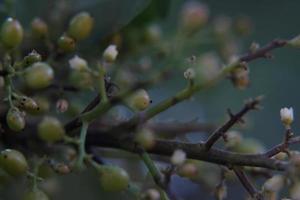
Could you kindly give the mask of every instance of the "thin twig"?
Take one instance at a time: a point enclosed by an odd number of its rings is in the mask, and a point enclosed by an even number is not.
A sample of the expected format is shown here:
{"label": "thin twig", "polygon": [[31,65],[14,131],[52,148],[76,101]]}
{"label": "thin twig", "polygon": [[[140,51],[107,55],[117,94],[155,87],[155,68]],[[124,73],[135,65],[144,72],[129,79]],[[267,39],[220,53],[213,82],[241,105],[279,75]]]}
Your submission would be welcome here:
{"label": "thin twig", "polygon": [[231,127],[241,120],[244,115],[251,110],[256,109],[257,105],[260,103],[261,99],[261,97],[257,97],[257,98],[249,100],[240,111],[236,114],[230,114],[230,118],[225,124],[220,127],[213,133],[210,136],[205,143],[205,147],[207,151],[226,133]]}

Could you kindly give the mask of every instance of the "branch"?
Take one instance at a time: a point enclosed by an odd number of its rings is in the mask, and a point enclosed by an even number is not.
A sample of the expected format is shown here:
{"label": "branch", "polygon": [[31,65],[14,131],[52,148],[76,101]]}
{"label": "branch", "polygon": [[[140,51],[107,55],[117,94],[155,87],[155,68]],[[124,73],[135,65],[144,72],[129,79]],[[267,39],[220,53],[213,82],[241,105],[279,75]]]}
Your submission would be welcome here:
{"label": "branch", "polygon": [[234,114],[230,113],[230,119],[223,125],[219,128],[209,137],[205,143],[205,147],[207,151],[212,147],[214,143],[216,143],[218,139],[224,135],[230,128],[238,122],[242,120],[242,118],[245,114],[251,110],[256,109],[261,100],[261,97],[258,97],[254,99],[250,99],[244,106],[237,114]]}
{"label": "branch", "polygon": [[[176,149],[182,149],[186,153],[188,158],[192,159],[201,160],[217,164],[228,166],[253,166],[282,171],[286,170],[288,166],[287,162],[280,161],[265,157],[263,154],[244,154],[226,151],[215,148],[211,148],[210,151],[206,151],[205,144],[196,144],[173,141],[161,140],[156,140],[153,148],[146,152],[150,153],[163,156],[171,156]],[[136,153],[136,146],[134,142],[129,138],[121,139],[120,136],[116,136],[99,132],[92,129],[88,134],[87,139],[87,145],[92,146],[105,147],[121,149],[131,152]]]}
{"label": "branch", "polygon": [[254,186],[246,175],[243,170],[238,167],[233,167],[233,170],[240,181],[245,188],[248,192],[252,198],[254,198],[258,200],[262,200],[263,198],[261,194],[259,192]]}
{"label": "branch", "polygon": [[282,47],[286,45],[287,44],[287,40],[279,39],[275,39],[263,47],[259,49],[252,53],[249,53],[245,55],[240,57],[239,60],[241,62],[249,62],[256,59],[261,58],[270,58],[271,56],[270,51],[274,50],[274,49]]}

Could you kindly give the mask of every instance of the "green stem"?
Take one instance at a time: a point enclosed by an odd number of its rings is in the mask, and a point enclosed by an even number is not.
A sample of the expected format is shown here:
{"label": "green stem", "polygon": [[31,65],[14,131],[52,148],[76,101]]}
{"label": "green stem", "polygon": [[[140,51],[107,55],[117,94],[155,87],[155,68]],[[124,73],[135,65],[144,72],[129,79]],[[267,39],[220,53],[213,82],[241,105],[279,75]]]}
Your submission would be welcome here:
{"label": "green stem", "polygon": [[169,200],[169,199],[166,193],[163,188],[164,188],[163,183],[163,177],[161,173],[157,167],[156,166],[154,162],[150,157],[148,153],[141,148],[138,151],[140,155],[141,158],[147,167],[154,180],[159,188],[161,195],[161,200]]}
{"label": "green stem", "polygon": [[83,167],[83,162],[86,155],[85,148],[85,143],[86,139],[87,131],[89,124],[88,122],[84,121],[83,121],[80,134],[79,143],[79,154],[78,159],[76,165],[78,169],[82,169]]}

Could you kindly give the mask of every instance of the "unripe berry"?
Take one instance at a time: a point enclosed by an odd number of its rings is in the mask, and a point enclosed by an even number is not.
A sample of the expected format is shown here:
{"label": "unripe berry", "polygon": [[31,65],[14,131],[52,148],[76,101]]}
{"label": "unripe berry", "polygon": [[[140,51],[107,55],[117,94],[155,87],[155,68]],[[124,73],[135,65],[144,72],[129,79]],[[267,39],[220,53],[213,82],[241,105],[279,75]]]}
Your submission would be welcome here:
{"label": "unripe berry", "polygon": [[148,129],[143,129],[139,130],[135,136],[135,142],[136,142],[144,148],[147,149],[151,149],[155,144],[155,137],[152,131]]}
{"label": "unripe berry", "polygon": [[48,196],[41,190],[40,189],[37,189],[30,191],[25,194],[24,193],[24,197],[23,200],[49,200]]}
{"label": "unripe berry", "polygon": [[76,44],[75,40],[72,38],[66,35],[62,35],[58,40],[57,44],[60,50],[67,53],[67,52],[71,52],[75,50]]}
{"label": "unripe berry", "polygon": [[34,100],[37,104],[39,109],[31,110],[26,110],[27,113],[34,115],[36,115],[48,112],[50,107],[50,105],[48,99],[44,97],[40,96],[37,96],[33,98]]}
{"label": "unripe berry", "polygon": [[197,176],[198,172],[198,169],[196,165],[192,163],[186,163],[182,165],[181,165],[178,170],[178,175],[183,176],[181,177],[192,178],[196,176]]}
{"label": "unripe berry", "polygon": [[1,30],[1,38],[3,45],[7,48],[14,48],[20,45],[23,39],[23,29],[21,25],[18,20],[11,18],[7,18],[3,24]]}
{"label": "unripe berry", "polygon": [[70,83],[76,87],[76,88],[83,89],[88,89],[92,88],[93,84],[93,80],[92,76],[89,72],[85,71],[80,71],[75,70],[71,71],[69,79],[70,79]]}
{"label": "unripe berry", "polygon": [[6,120],[8,127],[12,130],[17,132],[22,131],[25,127],[25,122],[24,115],[18,108],[14,107],[12,108],[10,108],[6,116]]}
{"label": "unripe berry", "polygon": [[28,164],[26,159],[22,153],[16,150],[10,149],[5,149],[7,150],[3,150],[0,154],[0,164],[1,168],[9,174],[13,176],[19,176],[23,175],[27,172],[28,168]]}
{"label": "unripe berry", "polygon": [[32,65],[34,63],[41,61],[42,59],[41,55],[34,50],[33,51],[28,54],[28,55],[24,57],[23,62],[24,65],[27,66]]}
{"label": "unripe berry", "polygon": [[100,172],[100,184],[102,188],[104,191],[113,192],[120,192],[126,189],[127,189],[129,182],[129,177],[126,171],[123,169],[119,167],[115,166],[102,166],[99,168]]}
{"label": "unripe berry", "polygon": [[31,25],[31,29],[34,36],[37,37],[41,38],[46,36],[48,33],[48,26],[43,20],[39,18],[36,18],[32,20]]}
{"label": "unripe berry", "polygon": [[46,142],[56,142],[62,140],[65,134],[65,131],[60,121],[57,119],[53,117],[46,117],[39,123],[38,128],[38,134],[39,138]]}
{"label": "unripe berry", "polygon": [[37,62],[33,64],[33,65],[26,69],[24,77],[25,78],[25,82],[27,86],[33,89],[41,89],[46,87],[49,86],[54,78],[54,71],[47,63],[43,62]]}
{"label": "unripe berry", "polygon": [[37,104],[32,98],[25,96],[20,96],[16,99],[15,103],[18,107],[26,111],[34,111],[39,110],[39,108]]}
{"label": "unripe berry", "polygon": [[79,13],[73,17],[69,25],[68,32],[68,34],[72,37],[77,40],[81,40],[87,38],[90,34],[94,24],[94,21],[90,14],[86,12],[82,12],[80,13]]}
{"label": "unripe berry", "polygon": [[127,102],[128,106],[134,110],[140,111],[145,110],[149,106],[151,102],[150,98],[148,94],[144,89],[139,89],[141,90],[136,91],[132,96],[128,98]]}

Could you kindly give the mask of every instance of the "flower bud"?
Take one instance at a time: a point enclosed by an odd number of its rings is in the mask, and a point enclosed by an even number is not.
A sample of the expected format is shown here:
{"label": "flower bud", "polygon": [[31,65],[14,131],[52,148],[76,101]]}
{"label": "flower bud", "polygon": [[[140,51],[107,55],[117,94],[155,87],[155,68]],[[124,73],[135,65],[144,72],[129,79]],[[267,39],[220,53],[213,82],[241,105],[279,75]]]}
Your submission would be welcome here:
{"label": "flower bud", "polygon": [[227,143],[226,141],[225,146],[228,148],[234,148],[241,144],[242,140],[242,134],[241,136],[240,132],[236,131],[228,131],[226,134]]}
{"label": "flower bud", "polygon": [[188,31],[195,31],[205,25],[208,20],[209,15],[209,11],[207,7],[203,4],[200,3],[196,1],[189,1],[184,4],[181,13],[181,22],[184,29]]}
{"label": "flower bud", "polygon": [[174,151],[171,157],[171,160],[172,164],[177,165],[181,165],[185,162],[186,158],[186,153],[180,149],[178,149]]}
{"label": "flower bud", "polygon": [[7,18],[3,24],[1,30],[1,38],[3,45],[7,48],[14,48],[20,45],[23,39],[23,29],[21,25],[18,20],[11,18]]}
{"label": "flower bud", "polygon": [[151,149],[155,144],[155,137],[152,131],[148,129],[142,129],[138,131],[135,137],[135,141],[139,144],[144,148],[147,149]]}
{"label": "flower bud", "polygon": [[296,48],[300,48],[300,35],[299,35],[295,37],[290,40],[289,40],[287,44],[292,47]]}
{"label": "flower bud", "polygon": [[39,38],[43,38],[44,37],[48,34],[48,26],[42,19],[38,18],[34,18],[31,23],[31,27],[32,33],[35,37]]}
{"label": "flower bud", "polygon": [[196,74],[194,69],[192,68],[188,68],[184,73],[184,78],[188,80],[193,80],[194,79]]}
{"label": "flower bud", "polygon": [[245,89],[249,86],[250,82],[249,73],[250,73],[249,69],[247,65],[241,64],[241,66],[236,68],[231,72],[230,77],[231,80],[235,87],[237,87],[239,89]]}
{"label": "flower bud", "polygon": [[109,45],[105,50],[103,54],[103,57],[106,62],[110,62],[110,63],[115,61],[118,54],[118,51],[116,45]]}
{"label": "flower bud", "polygon": [[196,165],[192,163],[186,163],[182,165],[181,165],[178,170],[178,175],[182,176],[183,177],[190,178],[194,178],[198,173],[198,169]]}
{"label": "flower bud", "polygon": [[23,62],[25,66],[26,67],[34,63],[39,62],[43,59],[42,58],[41,55],[34,50],[33,51],[28,54],[28,55],[24,57]]}
{"label": "flower bud", "polygon": [[160,194],[158,190],[151,188],[152,189],[148,189],[145,193],[145,195],[143,199],[148,200],[160,200]]}
{"label": "flower bud", "polygon": [[67,111],[69,106],[69,104],[67,100],[63,99],[59,99],[56,103],[56,108],[58,112],[63,113]]}
{"label": "flower bud", "polygon": [[76,55],[71,59],[69,60],[69,64],[71,68],[71,69],[80,71],[84,71],[88,69],[88,65],[86,60],[83,59]]}
{"label": "flower bud", "polygon": [[70,24],[69,23],[68,33],[71,37],[77,40],[81,40],[87,38],[90,34],[94,24],[94,21],[90,14],[86,12],[82,12],[80,13],[79,13],[72,18]]}
{"label": "flower bud", "polygon": [[198,72],[201,77],[204,81],[212,80],[213,79],[217,76],[220,71],[220,60],[218,56],[214,53],[210,52],[202,55],[197,63],[199,65]]}
{"label": "flower bud", "polygon": [[266,181],[263,186],[263,190],[269,192],[279,192],[284,185],[284,177],[280,175],[276,175],[271,178],[267,180]]}
{"label": "flower bud", "polygon": [[291,107],[289,108],[285,107],[280,110],[280,114],[281,120],[284,125],[288,127],[290,126],[294,119],[293,108]]}
{"label": "flower bud", "polygon": [[58,40],[57,44],[60,50],[67,53],[70,52],[74,51],[76,46],[76,43],[74,39],[66,35],[62,35]]}
{"label": "flower bud", "polygon": [[25,127],[25,120],[24,115],[18,108],[14,107],[12,108],[10,108],[6,116],[6,120],[8,127],[12,130],[16,132],[18,132],[22,131]]}

